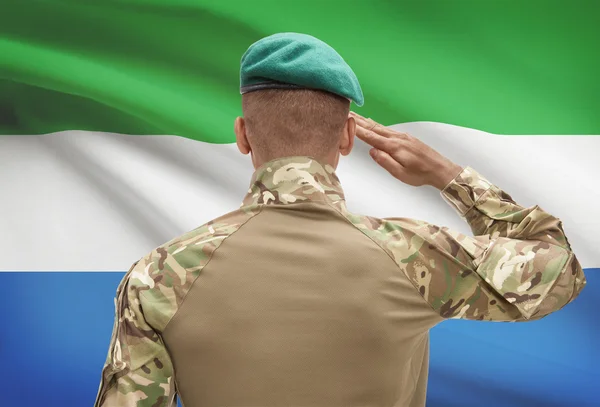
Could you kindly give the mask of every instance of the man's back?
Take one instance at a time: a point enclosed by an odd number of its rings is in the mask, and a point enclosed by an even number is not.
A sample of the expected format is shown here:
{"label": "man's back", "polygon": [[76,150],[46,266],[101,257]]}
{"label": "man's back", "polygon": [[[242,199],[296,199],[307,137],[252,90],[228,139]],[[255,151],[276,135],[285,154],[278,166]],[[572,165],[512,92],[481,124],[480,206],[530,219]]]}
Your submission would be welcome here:
{"label": "man's back", "polygon": [[581,268],[568,246],[558,220],[537,207],[524,208],[471,169],[466,167],[441,193],[469,223],[477,237],[469,237],[425,222],[403,218],[377,219],[348,212],[341,187],[333,168],[310,157],[288,157],[270,161],[257,169],[241,208],[163,245],[136,264],[120,286],[117,307],[124,308],[123,329],[116,329],[98,400],[105,405],[127,405],[124,400],[157,400],[157,405],[165,405],[177,390],[185,406],[424,406],[427,380],[429,329],[446,318],[514,321],[539,318],[563,306],[576,296],[585,283]]}
{"label": "man's back", "polygon": [[411,394],[426,358],[428,329],[441,319],[428,306],[386,252],[345,218],[326,197],[315,189],[314,196],[291,203],[268,201],[251,218],[223,241],[203,270],[163,335],[172,356],[183,401],[190,406],[394,406],[401,394]]}

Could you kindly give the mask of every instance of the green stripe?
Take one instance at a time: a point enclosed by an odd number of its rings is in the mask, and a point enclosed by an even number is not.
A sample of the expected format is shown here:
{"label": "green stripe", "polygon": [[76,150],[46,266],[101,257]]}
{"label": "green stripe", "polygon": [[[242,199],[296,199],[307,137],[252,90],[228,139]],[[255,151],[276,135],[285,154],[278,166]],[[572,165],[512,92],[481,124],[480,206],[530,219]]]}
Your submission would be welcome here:
{"label": "green stripe", "polygon": [[174,134],[216,143],[233,142],[232,120],[241,113],[238,76],[240,57],[251,42],[278,31],[304,32],[317,36],[336,48],[356,71],[365,93],[365,106],[357,111],[387,124],[412,121],[438,121],[503,134],[600,134],[599,25],[600,1],[376,1],[320,1],[109,0],[95,1],[69,0],[2,0],[0,19],[0,134],[37,134],[70,129],[93,130],[135,134]]}

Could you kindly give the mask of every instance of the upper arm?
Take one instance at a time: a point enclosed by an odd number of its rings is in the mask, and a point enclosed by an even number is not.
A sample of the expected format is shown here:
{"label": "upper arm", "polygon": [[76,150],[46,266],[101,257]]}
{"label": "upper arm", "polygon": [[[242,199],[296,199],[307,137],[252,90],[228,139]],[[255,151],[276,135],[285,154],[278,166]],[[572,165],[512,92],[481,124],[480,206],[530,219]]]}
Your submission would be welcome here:
{"label": "upper arm", "polygon": [[[533,240],[522,240],[499,237],[492,240],[489,236],[470,237],[443,227],[422,223],[417,229],[410,221],[396,220],[393,223],[401,227],[406,238],[415,244],[413,250],[407,250],[405,257],[399,259],[399,266],[430,306],[443,318],[458,318],[478,320],[517,321],[542,317],[562,307],[574,297],[578,288],[577,278],[581,277],[579,265],[573,253],[559,246]],[[436,228],[436,233],[423,233]]]}
{"label": "upper arm", "polygon": [[386,219],[392,232],[387,236],[400,235],[414,247],[392,247],[401,258],[399,265],[424,298],[442,317],[484,320],[515,321],[539,318],[559,309],[576,297],[586,283],[580,263],[572,251],[559,219],[546,212],[538,206],[524,207],[516,203],[509,194],[490,182],[470,167],[466,168],[441,191],[441,195],[468,223],[475,236],[469,236],[422,221],[400,218]]}
{"label": "upper arm", "polygon": [[144,263],[140,262],[133,266],[124,278],[117,290],[115,320],[108,355],[102,373],[101,382],[96,401],[95,407],[143,407],[147,406],[160,407],[175,406],[175,388],[172,363],[158,330],[147,321],[143,312],[150,306],[143,293],[148,289],[147,282],[135,277],[137,273],[143,272]]}

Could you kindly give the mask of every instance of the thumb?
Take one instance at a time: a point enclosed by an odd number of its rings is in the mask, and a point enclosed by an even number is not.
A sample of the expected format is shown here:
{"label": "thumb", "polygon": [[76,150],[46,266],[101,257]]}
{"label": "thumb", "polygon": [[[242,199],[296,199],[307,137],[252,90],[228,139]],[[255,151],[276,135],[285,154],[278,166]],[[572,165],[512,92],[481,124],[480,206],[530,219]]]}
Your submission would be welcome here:
{"label": "thumb", "polygon": [[375,148],[371,148],[370,153],[371,157],[382,167],[386,170],[393,176],[401,181],[405,173],[405,168],[397,161],[386,152]]}

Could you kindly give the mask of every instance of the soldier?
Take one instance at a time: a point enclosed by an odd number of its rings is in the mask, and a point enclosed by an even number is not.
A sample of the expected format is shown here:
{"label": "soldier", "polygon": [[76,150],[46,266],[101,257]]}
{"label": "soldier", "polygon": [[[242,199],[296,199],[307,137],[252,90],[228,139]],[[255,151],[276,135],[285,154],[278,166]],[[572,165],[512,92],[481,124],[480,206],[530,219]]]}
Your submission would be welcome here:
{"label": "soldier", "polygon": [[[425,405],[429,349],[429,329],[447,318],[458,318],[485,321],[525,321],[538,319],[562,308],[579,294],[586,279],[565,235],[560,220],[536,206],[525,208],[471,167],[458,166],[411,135],[396,132],[349,111],[351,100],[360,106],[364,100],[358,80],[349,66],[331,47],[311,36],[284,32],[263,39],[251,45],[240,61],[243,116],[234,121],[238,150],[251,156],[255,171],[241,207],[160,246],[133,265],[118,287],[114,330],[95,406],[173,406],[178,393],[186,407],[223,406],[319,406],[323,407],[380,406],[421,407]],[[380,219],[349,212],[335,169],[340,155],[350,154],[355,135],[372,146],[373,159],[400,181],[414,186],[431,185],[469,223],[474,237],[422,221],[405,218]]]}

